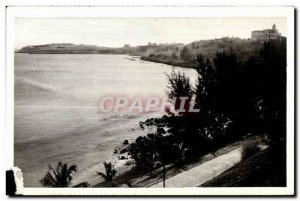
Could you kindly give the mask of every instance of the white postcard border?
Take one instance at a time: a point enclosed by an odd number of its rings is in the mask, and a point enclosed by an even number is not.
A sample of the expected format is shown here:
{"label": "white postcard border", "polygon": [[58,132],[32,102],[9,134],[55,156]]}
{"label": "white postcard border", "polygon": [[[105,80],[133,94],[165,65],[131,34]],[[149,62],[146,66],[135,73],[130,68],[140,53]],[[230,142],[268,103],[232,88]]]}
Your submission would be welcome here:
{"label": "white postcard border", "polygon": [[295,98],[294,89],[294,67],[294,58],[294,7],[211,7],[189,6],[145,6],[141,7],[133,6],[128,7],[122,6],[111,6],[107,7],[101,6],[81,7],[71,6],[39,6],[35,7],[31,6],[9,6],[7,9],[6,28],[7,40],[6,59],[7,63],[6,70],[6,130],[5,134],[6,146],[6,159],[8,159],[6,169],[13,167],[14,135],[13,129],[14,121],[14,24],[15,17],[194,17],[286,17],[287,21],[287,187],[247,187],[221,188],[217,187],[211,188],[147,188],[25,188],[23,190],[23,195],[290,195],[294,194],[294,149],[294,142],[295,138],[294,129],[294,102]]}

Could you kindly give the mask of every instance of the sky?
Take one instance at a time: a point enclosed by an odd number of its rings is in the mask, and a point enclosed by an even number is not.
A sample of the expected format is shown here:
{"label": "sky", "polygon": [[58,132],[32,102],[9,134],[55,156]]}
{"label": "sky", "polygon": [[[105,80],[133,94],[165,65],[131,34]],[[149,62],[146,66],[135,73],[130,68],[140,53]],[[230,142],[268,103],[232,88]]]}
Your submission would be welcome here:
{"label": "sky", "polygon": [[286,37],[287,31],[286,18],[256,18],[252,17],[250,18],[16,18],[15,23],[15,49],[19,49],[28,45],[37,45],[53,43],[68,43],[94,45],[110,47],[120,47],[126,44],[130,44],[131,46],[144,45],[149,42],[156,43],[189,43],[194,41],[219,38],[224,37],[231,37],[250,38],[252,30],[259,30],[271,28],[274,23],[281,34]]}

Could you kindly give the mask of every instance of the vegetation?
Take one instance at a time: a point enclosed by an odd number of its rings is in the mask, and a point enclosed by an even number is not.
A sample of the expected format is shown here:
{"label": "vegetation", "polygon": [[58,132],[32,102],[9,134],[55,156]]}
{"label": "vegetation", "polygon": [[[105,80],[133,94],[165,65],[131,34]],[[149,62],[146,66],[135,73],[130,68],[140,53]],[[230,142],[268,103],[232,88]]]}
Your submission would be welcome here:
{"label": "vegetation", "polygon": [[[208,58],[201,54],[197,54],[197,59],[199,76],[195,88],[191,85],[189,78],[180,72],[167,75],[168,83],[167,94],[170,99],[186,96],[196,95],[196,104],[200,109],[200,113],[178,113],[178,104],[175,104],[175,112],[168,111],[168,114],[160,118],[152,118],[140,123],[141,129],[149,126],[157,128],[156,132],[150,133],[146,136],[137,138],[136,142],[130,145],[130,154],[137,164],[136,168],[142,172],[151,172],[155,167],[156,162],[160,162],[164,166],[168,164],[181,165],[210,152],[214,153],[219,148],[227,143],[234,141],[250,133],[268,137],[271,147],[279,147],[283,155],[285,148],[286,131],[285,133],[286,94],[286,41],[283,39],[263,44],[259,54],[250,56],[245,62],[241,62],[240,56],[235,53],[233,47],[226,51],[217,51],[212,58]],[[245,158],[249,156],[250,152],[259,151],[254,147],[244,150]],[[185,49],[181,56],[186,56],[189,49]]]}
{"label": "vegetation", "polygon": [[[149,54],[144,58],[165,62],[175,62],[192,66],[197,66],[198,78],[195,87],[191,84],[190,79],[183,73],[173,71],[170,75],[166,75],[168,84],[166,92],[170,100],[175,100],[175,111],[167,109],[167,114],[159,118],[151,118],[139,123],[141,128],[156,127],[155,131],[145,136],[138,137],[135,142],[128,145],[129,153],[136,163],[135,172],[140,173],[151,173],[155,168],[163,167],[163,184],[165,188],[165,166],[171,164],[178,168],[208,153],[215,153],[217,149],[250,133],[263,136],[268,138],[270,149],[284,160],[285,156],[286,136],[286,44],[285,38],[262,44],[247,40],[223,38],[216,40],[194,42],[185,46],[157,47],[163,52],[155,54],[146,48],[143,52]],[[74,165],[70,166],[59,162],[55,170],[50,164],[49,170],[41,181],[42,186],[61,187],[67,187],[72,179],[71,174],[78,168]],[[199,113],[180,112],[179,97],[188,97],[184,108],[190,107],[192,95],[196,96],[196,107],[201,109]],[[97,173],[114,186],[113,180],[116,175],[116,171],[113,164],[104,162],[105,173]],[[258,146],[250,146],[243,149],[243,159],[248,160],[250,156],[259,151]],[[264,169],[267,164],[263,163]]]}
{"label": "vegetation", "polygon": [[260,149],[258,145],[256,144],[250,144],[250,145],[243,147],[242,154],[242,160],[245,160],[252,156],[260,151]]}
{"label": "vegetation", "polygon": [[71,165],[70,168],[67,164],[60,162],[58,162],[58,164],[55,169],[49,164],[49,169],[47,173],[45,175],[40,181],[41,185],[47,187],[67,187],[69,186],[72,179],[71,173],[72,175],[72,173],[77,171],[77,166],[75,165]]}
{"label": "vegetation", "polygon": [[215,52],[230,52],[230,50],[236,53],[238,58],[239,62],[246,62],[250,56],[259,56],[259,52],[263,45],[260,42],[247,39],[233,38],[225,37],[219,39],[195,41],[189,44],[183,45],[177,45],[162,47],[153,47],[149,48],[143,52],[138,52],[142,57],[142,59],[155,62],[159,62],[177,66],[192,67],[196,68],[199,67],[197,59],[197,55],[201,54],[206,58],[212,60],[215,56]]}
{"label": "vegetation", "polygon": [[114,165],[110,162],[104,162],[103,164],[105,168],[105,174],[100,172],[97,172],[97,174],[104,178],[106,181],[110,181],[111,183],[112,188],[114,186],[113,182],[113,178],[114,178],[117,172],[116,171],[114,168]]}
{"label": "vegetation", "polygon": [[286,157],[284,152],[279,152],[271,147],[264,150],[243,161],[235,166],[229,169],[218,176],[207,182],[201,185],[201,187],[285,187],[287,182],[286,181]]}

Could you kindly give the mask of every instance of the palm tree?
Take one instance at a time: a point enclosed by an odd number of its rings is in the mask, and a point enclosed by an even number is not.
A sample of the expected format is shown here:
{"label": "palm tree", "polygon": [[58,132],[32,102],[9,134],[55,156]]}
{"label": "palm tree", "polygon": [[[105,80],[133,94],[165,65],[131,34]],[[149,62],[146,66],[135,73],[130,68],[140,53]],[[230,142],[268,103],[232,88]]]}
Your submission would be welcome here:
{"label": "palm tree", "polygon": [[100,172],[96,172],[99,173],[97,174],[103,177],[106,181],[110,181],[111,183],[112,188],[113,186],[113,179],[116,174],[116,170],[114,169],[114,165],[110,162],[105,162],[103,163],[105,168],[106,173],[105,174]]}
{"label": "palm tree", "polygon": [[68,165],[66,163],[58,162],[58,164],[55,169],[49,164],[48,171],[45,175],[40,181],[41,185],[47,187],[68,187],[72,179],[71,173],[72,175],[72,173],[77,171],[77,166],[75,165],[71,165],[69,168]]}

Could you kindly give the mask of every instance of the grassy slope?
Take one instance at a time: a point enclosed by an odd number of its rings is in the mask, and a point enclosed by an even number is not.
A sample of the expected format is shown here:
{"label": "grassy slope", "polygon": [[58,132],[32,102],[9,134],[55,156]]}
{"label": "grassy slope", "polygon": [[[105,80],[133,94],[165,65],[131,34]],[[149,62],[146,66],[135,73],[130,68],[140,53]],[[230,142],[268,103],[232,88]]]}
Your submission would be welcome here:
{"label": "grassy slope", "polygon": [[209,181],[200,186],[202,187],[264,187],[279,187],[286,186],[286,157],[284,151],[280,152],[273,149],[268,148],[268,149],[256,154],[228,170],[224,172],[220,175]]}

